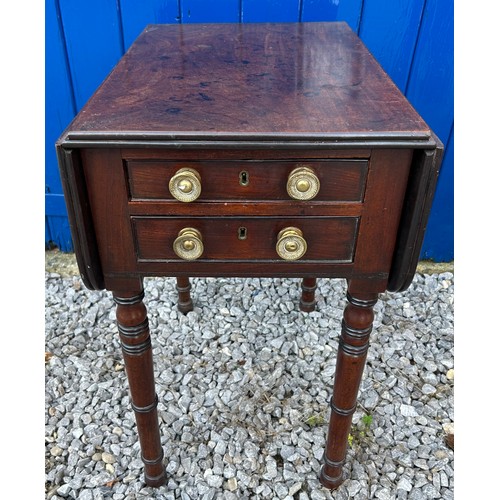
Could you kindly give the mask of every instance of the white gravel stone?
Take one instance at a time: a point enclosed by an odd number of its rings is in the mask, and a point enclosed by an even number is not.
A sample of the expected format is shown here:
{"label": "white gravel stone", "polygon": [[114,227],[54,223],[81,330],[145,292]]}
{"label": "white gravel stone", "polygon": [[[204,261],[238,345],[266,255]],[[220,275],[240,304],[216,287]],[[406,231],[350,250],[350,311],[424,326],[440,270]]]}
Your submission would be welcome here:
{"label": "white gravel stone", "polygon": [[64,450],[60,447],[56,445],[51,448],[50,449],[50,454],[55,457],[60,456],[62,455]]}
{"label": "white gravel stone", "polygon": [[388,488],[382,488],[375,493],[375,497],[380,500],[391,500],[391,494]]}
{"label": "white gravel stone", "polygon": [[115,457],[111,454],[106,452],[103,452],[101,458],[104,463],[108,464],[112,464],[116,462],[116,461]]}
{"label": "white gravel stone", "polygon": [[405,404],[401,404],[400,409],[401,414],[406,417],[414,417],[418,416],[418,412],[417,411],[413,406]]}
{"label": "white gravel stone", "polygon": [[409,492],[412,490],[412,485],[409,478],[405,476],[404,476],[402,477],[401,477],[397,484],[397,488],[398,490],[400,489]]}
{"label": "white gravel stone", "polygon": [[219,488],[222,486],[223,481],[223,477],[216,475],[209,475],[205,478],[207,482],[207,483],[210,487]]}
{"label": "white gravel stone", "polygon": [[436,388],[433,386],[427,383],[422,386],[422,393],[426,395],[428,395],[436,393]]}
{"label": "white gravel stone", "polygon": [[283,499],[288,495],[288,488],[282,483],[276,483],[274,486],[274,491],[278,497],[278,498]]}

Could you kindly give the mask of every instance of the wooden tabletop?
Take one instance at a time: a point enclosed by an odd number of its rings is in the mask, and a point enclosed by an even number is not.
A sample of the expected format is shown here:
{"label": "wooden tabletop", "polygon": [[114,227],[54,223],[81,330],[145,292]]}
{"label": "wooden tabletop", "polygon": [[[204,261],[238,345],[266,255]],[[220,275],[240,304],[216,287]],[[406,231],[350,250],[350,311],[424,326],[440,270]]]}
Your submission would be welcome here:
{"label": "wooden tabletop", "polygon": [[148,25],[62,136],[75,139],[91,136],[148,136],[160,134],[167,139],[207,139],[312,140],[348,138],[429,140],[431,131],[345,22],[332,23]]}

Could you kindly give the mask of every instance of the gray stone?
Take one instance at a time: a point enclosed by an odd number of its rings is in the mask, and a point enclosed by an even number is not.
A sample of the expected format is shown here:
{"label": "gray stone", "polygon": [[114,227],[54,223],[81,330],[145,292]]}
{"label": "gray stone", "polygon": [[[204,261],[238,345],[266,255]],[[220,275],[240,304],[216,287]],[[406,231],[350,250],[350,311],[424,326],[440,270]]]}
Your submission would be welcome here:
{"label": "gray stone", "polygon": [[94,498],[94,496],[91,490],[87,489],[85,489],[78,492],[78,500],[93,500]]}
{"label": "gray stone", "polygon": [[288,482],[288,481],[292,481],[297,482],[295,481],[300,481],[301,478],[300,475],[290,468],[291,464],[286,463],[283,469],[283,479]]}
{"label": "gray stone", "polygon": [[417,488],[413,488],[409,494],[408,496],[408,500],[424,500],[425,498],[425,496],[421,489]]}
{"label": "gray stone", "polygon": [[238,483],[236,478],[234,477],[230,477],[232,478],[229,478],[226,484],[228,490],[231,491],[236,491],[238,488]]}
{"label": "gray stone", "polygon": [[280,452],[281,457],[285,460],[289,460],[295,453],[295,447],[286,445],[283,445]]}
{"label": "gray stone", "polygon": [[200,481],[196,484],[198,496],[199,495],[204,496],[210,492],[210,486],[204,482],[202,481]]}
{"label": "gray stone", "polygon": [[370,390],[365,396],[363,401],[363,405],[366,409],[370,410],[375,408],[377,406],[379,399],[378,393],[374,390]]}
{"label": "gray stone", "polygon": [[418,416],[418,413],[414,407],[410,405],[405,404],[401,404],[400,407],[400,411],[403,416],[408,417],[414,417]]}
{"label": "gray stone", "polygon": [[422,487],[422,491],[427,498],[438,499],[442,498],[439,489],[434,486],[435,485],[428,483],[430,484],[427,484]]}
{"label": "gray stone", "polygon": [[58,488],[57,491],[58,494],[64,497],[67,497],[69,494],[71,490],[71,486],[68,484],[64,484]]}
{"label": "gray stone", "polygon": [[406,476],[402,476],[398,482],[397,485],[397,489],[403,490],[409,492],[412,490],[412,485],[408,477]]}
{"label": "gray stone", "polygon": [[272,480],[276,478],[278,474],[277,465],[276,461],[273,459],[269,459],[266,463],[266,471],[263,475],[264,480]]}
{"label": "gray stone", "polygon": [[418,459],[414,461],[414,465],[419,468],[424,470],[428,470],[429,468],[427,461],[424,459]]}
{"label": "gray stone", "polygon": [[107,452],[103,452],[101,457],[103,462],[107,464],[113,464],[116,462],[116,458],[111,454]]}
{"label": "gray stone", "polygon": [[282,483],[276,483],[274,486],[274,490],[279,499],[284,499],[288,494],[288,488]]}
{"label": "gray stone", "polygon": [[420,488],[426,484],[428,483],[427,475],[420,472],[419,472],[415,474],[414,487],[416,488]]}
{"label": "gray stone", "polygon": [[375,497],[379,499],[380,500],[391,500],[391,496],[390,491],[386,488],[382,488],[375,493]]}
{"label": "gray stone", "polygon": [[347,482],[346,487],[348,491],[350,497],[355,497],[361,489],[361,483],[357,480],[351,480]]}
{"label": "gray stone", "polygon": [[326,496],[324,492],[320,490],[312,490],[310,496],[311,500],[326,500]]}
{"label": "gray stone", "polygon": [[205,477],[207,483],[210,487],[219,488],[222,486],[223,482],[223,478],[222,476],[214,475],[210,474]]}
{"label": "gray stone", "polygon": [[436,388],[433,386],[427,383],[422,386],[422,390],[423,394],[428,395],[436,393]]}
{"label": "gray stone", "polygon": [[449,485],[448,477],[446,473],[444,471],[440,471],[440,482],[442,487],[447,488]]}
{"label": "gray stone", "polygon": [[420,446],[420,442],[418,438],[414,435],[411,435],[408,440],[407,444],[408,448],[413,449],[415,449],[419,447]]}
{"label": "gray stone", "polygon": [[302,482],[298,482],[289,487],[288,495],[292,496],[294,495],[301,490],[302,486]]}
{"label": "gray stone", "polygon": [[60,456],[62,455],[64,450],[60,447],[56,445],[57,446],[53,446],[50,450],[50,454],[55,457]]}

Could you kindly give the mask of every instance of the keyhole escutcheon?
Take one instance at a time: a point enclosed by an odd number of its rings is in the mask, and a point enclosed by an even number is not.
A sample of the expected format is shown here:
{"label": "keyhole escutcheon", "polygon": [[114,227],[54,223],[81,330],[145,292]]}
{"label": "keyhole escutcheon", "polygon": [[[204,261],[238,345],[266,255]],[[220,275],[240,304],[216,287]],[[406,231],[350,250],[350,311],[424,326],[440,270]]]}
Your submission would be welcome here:
{"label": "keyhole escutcheon", "polygon": [[240,185],[245,186],[247,186],[249,183],[249,174],[248,172],[244,170],[239,173],[239,181]]}

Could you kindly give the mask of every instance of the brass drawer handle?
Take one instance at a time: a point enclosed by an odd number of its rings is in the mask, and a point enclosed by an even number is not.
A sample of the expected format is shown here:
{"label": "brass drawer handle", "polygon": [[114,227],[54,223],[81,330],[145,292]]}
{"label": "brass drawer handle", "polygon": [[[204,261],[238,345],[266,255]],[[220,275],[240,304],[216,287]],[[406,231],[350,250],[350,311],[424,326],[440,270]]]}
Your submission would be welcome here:
{"label": "brass drawer handle", "polygon": [[301,167],[295,168],[289,175],[287,183],[287,191],[290,197],[297,200],[311,200],[318,194],[320,187],[320,182],[314,171],[310,168],[302,165]]}
{"label": "brass drawer handle", "polygon": [[196,229],[188,227],[181,230],[178,235],[173,244],[173,250],[177,256],[185,260],[196,260],[203,254],[204,248],[201,233]]}
{"label": "brass drawer handle", "polygon": [[307,241],[303,238],[303,234],[300,229],[293,227],[287,227],[280,231],[278,235],[276,247],[276,251],[281,258],[285,260],[296,260],[301,258],[307,251]]}
{"label": "brass drawer handle", "polygon": [[191,202],[197,199],[201,193],[201,178],[199,174],[196,170],[188,168],[182,168],[173,175],[169,182],[169,190],[173,197],[182,202]]}

